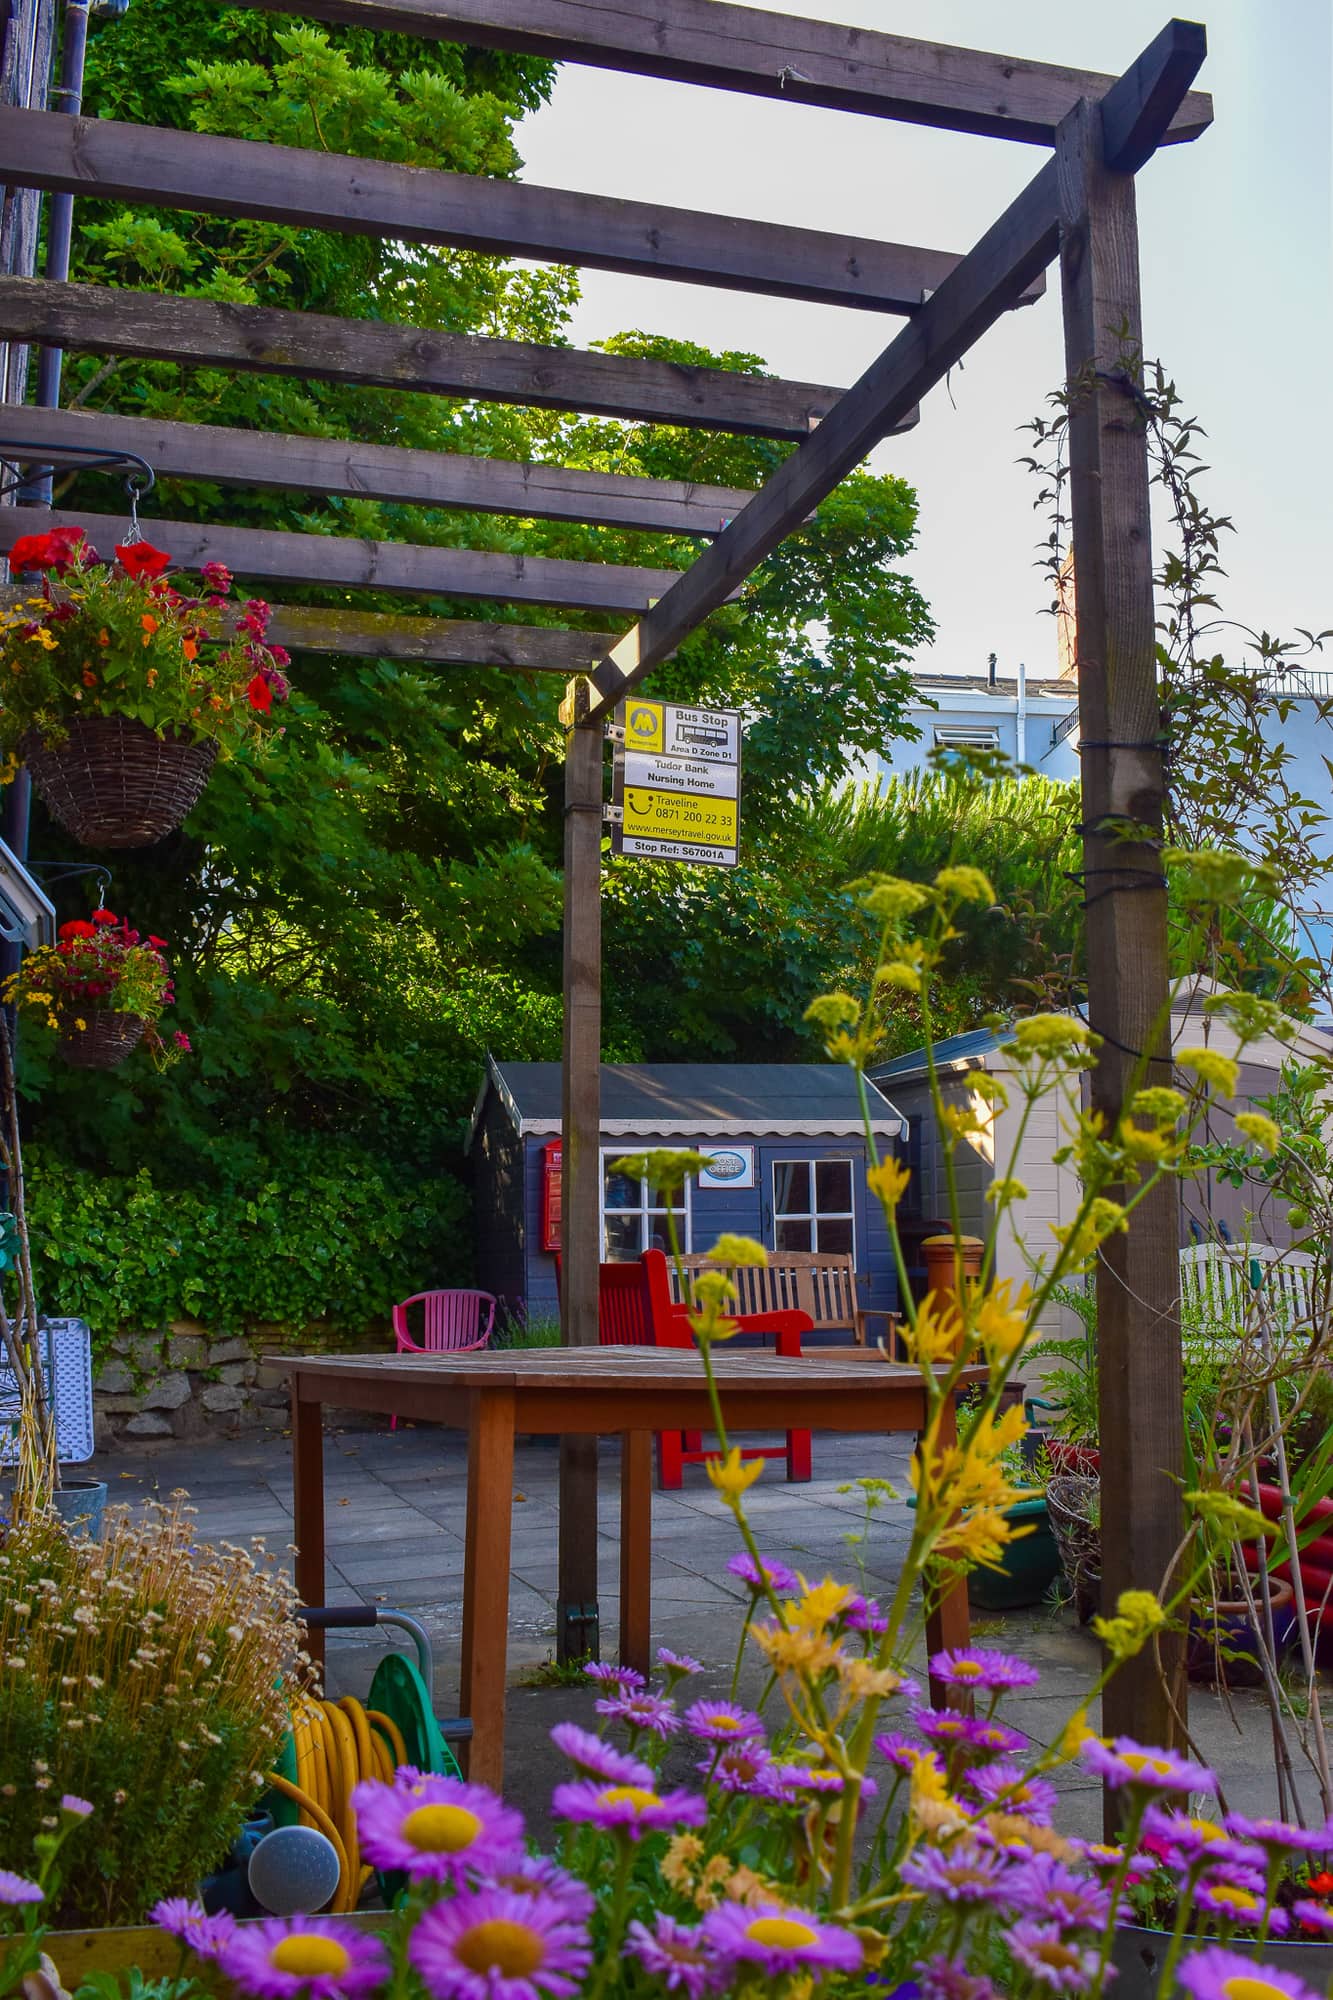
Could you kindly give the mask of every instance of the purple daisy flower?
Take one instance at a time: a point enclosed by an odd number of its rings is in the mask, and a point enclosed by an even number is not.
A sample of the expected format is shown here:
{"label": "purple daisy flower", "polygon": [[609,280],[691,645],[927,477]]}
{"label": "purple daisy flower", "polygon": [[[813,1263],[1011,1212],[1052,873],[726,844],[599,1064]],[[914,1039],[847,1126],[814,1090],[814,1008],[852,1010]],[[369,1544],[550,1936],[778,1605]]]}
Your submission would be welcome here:
{"label": "purple daisy flower", "polygon": [[1038,1984],[1058,1993],[1082,1994],[1088,1990],[1096,1976],[1100,1955],[1094,1947],[1063,1938],[1058,1924],[1022,1919],[1008,1931],[1006,1939],[1014,1959],[1031,1974]]}
{"label": "purple daisy flower", "polygon": [[632,1840],[662,1830],[702,1824],[708,1813],[705,1799],[681,1790],[660,1794],[651,1788],[625,1785],[603,1785],[588,1780],[556,1786],[552,1798],[552,1809],[557,1816],[593,1824],[606,1831],[624,1831]]}
{"label": "purple daisy flower", "polygon": [[542,1896],[547,1900],[558,1904],[570,1922],[585,1923],[595,1910],[595,1897],[583,1882],[571,1875],[552,1858],[517,1850],[492,1866],[474,1881],[474,1886],[498,1889],[520,1897]]}
{"label": "purple daisy flower", "polygon": [[387,1954],[380,1941],[336,1919],[316,1915],[271,1919],[236,1927],[222,1944],[217,1961],[225,1977],[259,2000],[340,2000],[376,1990],[387,1982],[390,1969]]}
{"label": "purple daisy flower", "polygon": [[1333,1934],[1333,1910],[1323,1903],[1307,1900],[1297,1900],[1292,1907],[1292,1913],[1307,1931],[1326,1937]]}
{"label": "purple daisy flower", "polygon": [[995,1989],[984,1976],[972,1973],[966,1966],[941,1954],[919,1962],[913,1968],[918,1975],[922,2000],[995,2000]]}
{"label": "purple daisy flower", "polygon": [[977,1690],[1000,1691],[1037,1685],[1041,1677],[1038,1670],[1015,1656],[984,1648],[944,1650],[928,1659],[928,1671],[932,1678],[945,1684]]}
{"label": "purple daisy flower", "polygon": [[66,1794],[61,1797],[59,1808],[61,1812],[78,1819],[86,1818],[93,1813],[94,1807],[91,1802],[73,1794]]}
{"label": "purple daisy flower", "polygon": [[718,1755],[701,1760],[696,1767],[719,1790],[729,1793],[771,1794],[773,1765],[770,1753],[764,1745],[752,1742],[740,1742],[725,1746]]}
{"label": "purple daisy flower", "polygon": [[1102,1929],[1110,1912],[1110,1893],[1105,1885],[1079,1874],[1048,1853],[1035,1853],[1017,1866],[1010,1880],[1016,1906],[1042,1920],[1051,1920],[1067,1928]]}
{"label": "purple daisy flower", "polygon": [[[825,1796],[838,1796],[846,1789],[843,1775],[831,1767],[788,1763],[776,1768],[775,1775],[782,1784],[798,1792],[810,1792]],[[860,1797],[863,1802],[872,1799],[877,1795],[878,1787],[873,1778],[866,1776],[861,1780]]]}
{"label": "purple daisy flower", "polygon": [[767,1978],[807,1968],[854,1972],[860,1968],[863,1957],[862,1945],[852,1933],[821,1922],[808,1911],[785,1908],[777,1903],[752,1907],[729,1902],[706,1914],[701,1927],[705,1940],[727,1965],[756,1964]]}
{"label": "purple daisy flower", "polygon": [[973,1791],[986,1803],[1000,1810],[1020,1814],[1038,1824],[1050,1824],[1057,1804],[1056,1788],[1046,1780],[1028,1775],[1021,1766],[1008,1760],[999,1760],[979,1767],[969,1773],[968,1782]]}
{"label": "purple daisy flower", "polygon": [[676,1653],[670,1649],[662,1647],[657,1650],[656,1657],[657,1664],[667,1673],[669,1685],[677,1679],[697,1675],[703,1671],[702,1663],[692,1656]]}
{"label": "purple daisy flower", "polygon": [[612,1720],[621,1722],[636,1733],[647,1732],[666,1739],[680,1728],[680,1718],[673,1702],[654,1693],[641,1690],[598,1700],[595,1704],[596,1711]]}
{"label": "purple daisy flower", "polygon": [[1292,1973],[1282,1971],[1220,1946],[1213,1946],[1181,1959],[1176,1972],[1177,1982],[1193,2000],[1319,2000],[1314,1991]]}
{"label": "purple daisy flower", "polygon": [[44,1900],[44,1892],[40,1885],[7,1869],[0,1868],[0,1905],[12,1907],[25,1904],[32,1904]]}
{"label": "purple daisy flower", "polygon": [[1142,1745],[1127,1737],[1119,1737],[1110,1745],[1095,1737],[1088,1737],[1082,1745],[1080,1753],[1085,1763],[1113,1789],[1123,1788],[1169,1793],[1216,1792],[1216,1777],[1210,1770],[1167,1749]]}
{"label": "purple daisy flower", "polygon": [[843,1607],[840,1616],[840,1621],[846,1630],[880,1636],[888,1629],[888,1617],[876,1601],[855,1592]]}
{"label": "purple daisy flower", "polygon": [[702,2000],[703,1995],[720,1987],[724,1982],[725,1976],[716,1956],[704,1939],[700,1928],[683,1925],[664,1913],[658,1913],[652,1930],[637,1919],[628,1926],[625,1948],[651,1973],[662,1979],[668,1992],[684,1994],[688,2000]]}
{"label": "purple daisy flower", "polygon": [[574,1722],[557,1723],[550,1731],[551,1740],[582,1774],[612,1782],[651,1786],[654,1777],[649,1767],[640,1760],[616,1748]]}
{"label": "purple daisy flower", "polygon": [[1253,1818],[1234,1812],[1227,1815],[1224,1823],[1225,1829],[1243,1843],[1251,1844],[1273,1854],[1280,1852],[1322,1852],[1330,1845],[1328,1828],[1322,1826],[1312,1829],[1295,1826],[1275,1818],[1265,1817]]}
{"label": "purple daisy flower", "polygon": [[910,1773],[922,1753],[920,1744],[902,1732],[886,1732],[875,1737],[872,1742],[875,1750],[901,1772]]}
{"label": "purple daisy flower", "polygon": [[646,1685],[645,1676],[636,1669],[607,1662],[586,1662],[583,1668],[584,1675],[602,1686],[612,1686],[627,1691],[641,1691]]}
{"label": "purple daisy flower", "polygon": [[482,1869],[523,1843],[523,1818],[485,1787],[443,1776],[400,1775],[392,1785],[365,1779],[350,1794],[364,1857],[379,1868],[403,1870],[415,1878],[460,1883],[468,1870]]}
{"label": "purple daisy flower", "polygon": [[761,1594],[767,1588],[775,1594],[794,1588],[798,1581],[797,1574],[781,1563],[764,1558],[758,1567],[749,1553],[742,1551],[728,1560],[727,1570],[738,1578],[755,1594]]}
{"label": "purple daisy flower", "polygon": [[436,2000],[541,2000],[541,1996],[563,1996],[575,1993],[592,1959],[586,1932],[558,1901],[540,1894],[517,1895],[498,1888],[484,1888],[434,1903],[415,1922],[408,1949],[412,1966]]}
{"label": "purple daisy flower", "polygon": [[1164,1842],[1183,1860],[1192,1861],[1205,1852],[1221,1860],[1234,1860],[1237,1844],[1222,1824],[1203,1817],[1194,1817],[1179,1809],[1150,1804],[1143,1815],[1142,1832],[1148,1838]]}
{"label": "purple daisy flower", "polygon": [[1012,1730],[1006,1722],[999,1722],[995,1716],[971,1716],[971,1727],[967,1733],[967,1749],[976,1751],[978,1756],[1019,1756],[1020,1750],[1027,1750],[1027,1738],[1022,1730]]}
{"label": "purple daisy flower", "polygon": [[693,1704],[684,1714],[684,1726],[694,1735],[706,1741],[732,1743],[761,1738],[765,1735],[764,1725],[759,1716],[730,1701],[722,1700],[702,1700]]}
{"label": "purple daisy flower", "polygon": [[947,1748],[972,1753],[979,1745],[979,1739],[984,1738],[984,1755],[995,1754],[991,1747],[995,1740],[984,1718],[978,1718],[953,1708],[936,1709],[920,1704],[910,1710],[911,1720],[922,1736],[932,1743]]}
{"label": "purple daisy flower", "polygon": [[[1232,1925],[1257,1928],[1263,1922],[1266,1900],[1265,1884],[1261,1876],[1233,1866],[1224,1866],[1210,1870],[1195,1886],[1195,1906]],[[1275,1935],[1282,1935],[1288,1927],[1288,1912],[1276,1905],[1270,1913],[1269,1929]]]}
{"label": "purple daisy flower", "polygon": [[225,1911],[209,1917],[200,1901],[179,1896],[159,1901],[149,1913],[151,1921],[187,1946],[200,1958],[216,1958],[235,1926],[235,1918]]}
{"label": "purple daisy flower", "polygon": [[919,1848],[899,1865],[900,1878],[910,1886],[950,1904],[990,1904],[1001,1909],[1011,1907],[1013,1899],[1012,1878],[1014,1872],[1000,1854],[968,1840],[960,1840],[946,1849]]}

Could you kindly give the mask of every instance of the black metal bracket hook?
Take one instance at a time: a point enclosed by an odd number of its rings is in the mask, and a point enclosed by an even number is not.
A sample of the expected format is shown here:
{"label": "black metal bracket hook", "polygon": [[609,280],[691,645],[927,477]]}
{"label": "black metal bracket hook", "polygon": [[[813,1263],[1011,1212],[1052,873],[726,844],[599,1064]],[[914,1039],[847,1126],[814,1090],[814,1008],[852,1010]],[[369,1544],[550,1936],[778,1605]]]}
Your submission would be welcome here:
{"label": "black metal bracket hook", "polygon": [[0,465],[27,466],[30,470],[0,482],[0,498],[32,484],[32,467],[79,471],[126,471],[125,487],[133,502],[152,491],[156,483],[155,473],[150,463],[139,455],[128,451],[110,451],[100,447],[68,445],[56,447],[21,438],[2,438],[0,442]]}

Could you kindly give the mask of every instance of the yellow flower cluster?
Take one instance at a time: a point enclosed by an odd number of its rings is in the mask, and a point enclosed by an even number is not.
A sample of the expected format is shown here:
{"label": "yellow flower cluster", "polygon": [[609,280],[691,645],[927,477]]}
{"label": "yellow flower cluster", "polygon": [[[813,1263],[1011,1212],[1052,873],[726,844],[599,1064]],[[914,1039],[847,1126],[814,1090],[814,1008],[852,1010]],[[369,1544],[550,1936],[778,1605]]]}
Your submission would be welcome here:
{"label": "yellow flower cluster", "polygon": [[1203,1086],[1226,1096],[1234,1096],[1239,1076],[1239,1065],[1235,1060],[1207,1047],[1192,1047],[1177,1050],[1175,1060],[1178,1067],[1193,1072]]}
{"label": "yellow flower cluster", "polygon": [[1092,1619],[1092,1630],[1106,1647],[1112,1658],[1118,1662],[1134,1657],[1158,1630],[1167,1624],[1167,1614],[1154,1594],[1144,1590],[1127,1590],[1119,1594],[1115,1616],[1109,1617],[1099,1616]]}
{"label": "yellow flower cluster", "polygon": [[1276,1122],[1264,1114],[1256,1112],[1243,1112],[1236,1114],[1234,1122],[1242,1134],[1270,1155],[1277,1152],[1281,1143],[1281,1132]]}

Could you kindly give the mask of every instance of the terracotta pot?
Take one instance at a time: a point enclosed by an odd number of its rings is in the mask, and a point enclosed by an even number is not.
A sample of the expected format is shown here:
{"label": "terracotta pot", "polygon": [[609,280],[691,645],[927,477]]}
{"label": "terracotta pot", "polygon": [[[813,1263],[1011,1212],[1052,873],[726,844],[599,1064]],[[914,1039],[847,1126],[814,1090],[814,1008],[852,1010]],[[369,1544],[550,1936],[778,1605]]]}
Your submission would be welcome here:
{"label": "terracotta pot", "polygon": [[[1186,1655],[1187,1671],[1192,1680],[1210,1682],[1224,1674],[1227,1685],[1258,1686],[1264,1682],[1259,1656],[1260,1641],[1245,1600],[1219,1600],[1191,1613]],[[1292,1583],[1273,1575],[1270,1585],[1275,1644],[1280,1652],[1289,1641],[1294,1631]],[[1262,1605],[1256,1584],[1256,1604],[1262,1619]]]}

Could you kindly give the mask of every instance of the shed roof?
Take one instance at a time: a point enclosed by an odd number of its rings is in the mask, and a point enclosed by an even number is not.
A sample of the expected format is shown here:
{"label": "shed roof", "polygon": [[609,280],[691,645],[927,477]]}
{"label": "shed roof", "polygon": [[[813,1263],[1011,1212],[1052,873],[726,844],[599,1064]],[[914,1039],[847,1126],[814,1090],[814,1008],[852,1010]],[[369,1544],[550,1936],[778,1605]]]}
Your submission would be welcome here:
{"label": "shed roof", "polygon": [[[854,1075],[847,1068],[830,1064],[678,1064],[602,1065],[601,1076],[601,1129],[604,1135],[647,1138],[856,1137],[864,1130]],[[562,1066],[557,1063],[498,1063],[488,1055],[486,1075],[474,1114],[473,1133],[492,1088],[520,1135],[557,1135],[561,1129]],[[883,1093],[871,1086],[872,1128],[878,1138],[894,1138],[904,1129],[905,1120]]]}
{"label": "shed roof", "polygon": [[[964,1063],[977,1061],[993,1053],[999,1046],[999,1034],[989,1029],[978,1029],[947,1038],[935,1044],[934,1052],[937,1066],[947,1068]],[[873,1069],[869,1075],[877,1086],[897,1080],[904,1081],[926,1072],[927,1067],[925,1048],[917,1048]]]}

